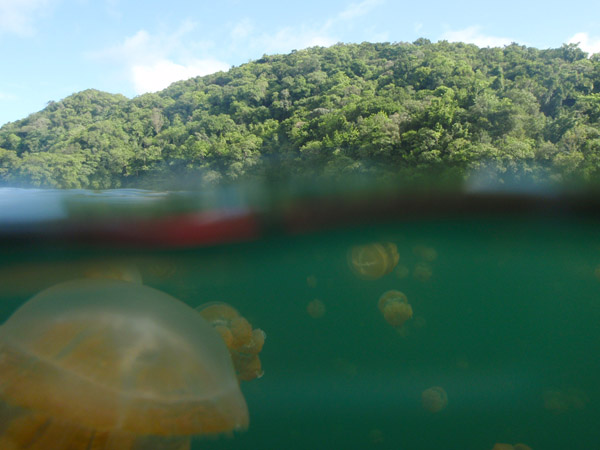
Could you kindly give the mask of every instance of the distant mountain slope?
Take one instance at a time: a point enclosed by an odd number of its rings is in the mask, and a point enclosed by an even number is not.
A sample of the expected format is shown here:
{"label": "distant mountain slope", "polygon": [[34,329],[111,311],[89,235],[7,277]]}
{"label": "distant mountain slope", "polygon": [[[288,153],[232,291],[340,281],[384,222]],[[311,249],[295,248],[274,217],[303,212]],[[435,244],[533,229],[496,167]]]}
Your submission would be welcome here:
{"label": "distant mountain slope", "polygon": [[485,164],[498,174],[539,170],[540,176],[596,178],[600,173],[600,54],[590,58],[573,44],[545,51],[513,44],[504,48],[479,48],[473,45],[430,42],[422,39],[413,43],[339,44],[329,48],[316,47],[283,55],[267,56],[227,71],[176,83],[163,91],[131,99],[90,89],[50,104],[43,110],[0,128],[0,182],[7,185],[103,188],[127,186],[151,186],[158,183],[186,180],[205,184],[255,177],[320,176],[361,173],[392,177],[409,177],[434,170],[451,170],[460,175]]}

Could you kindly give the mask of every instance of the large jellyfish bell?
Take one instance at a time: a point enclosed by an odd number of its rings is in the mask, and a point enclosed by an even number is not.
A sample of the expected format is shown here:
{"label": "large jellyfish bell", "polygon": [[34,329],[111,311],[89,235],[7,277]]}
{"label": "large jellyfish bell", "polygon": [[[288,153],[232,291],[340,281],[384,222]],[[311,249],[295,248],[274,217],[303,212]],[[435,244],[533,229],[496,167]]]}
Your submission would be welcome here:
{"label": "large jellyfish bell", "polygon": [[158,449],[187,449],[190,445],[190,436],[231,432],[248,426],[248,412],[226,346],[210,324],[188,306],[164,293],[142,285],[114,280],[82,280],[57,285],[38,294],[16,311],[0,329],[0,448],[17,449]]}

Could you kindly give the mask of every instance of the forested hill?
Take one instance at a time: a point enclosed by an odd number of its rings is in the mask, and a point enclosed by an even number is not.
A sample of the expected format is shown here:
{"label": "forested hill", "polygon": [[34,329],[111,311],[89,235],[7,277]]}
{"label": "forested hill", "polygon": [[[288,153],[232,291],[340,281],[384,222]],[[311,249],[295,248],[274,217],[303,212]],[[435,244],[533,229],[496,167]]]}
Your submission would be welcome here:
{"label": "forested hill", "polygon": [[498,175],[534,172],[538,177],[600,179],[600,54],[590,58],[573,44],[556,49],[540,50],[514,44],[503,48],[480,48],[468,44],[434,43],[421,39],[411,44],[339,44],[329,48],[316,47],[283,55],[267,56],[227,71],[176,83],[163,91],[130,99],[90,89],[49,104],[44,110],[0,128],[0,183],[12,186],[27,185],[72,188],[152,187],[178,179],[207,184],[257,177],[320,176],[367,173],[385,177],[409,177],[442,169],[464,174],[483,165]]}

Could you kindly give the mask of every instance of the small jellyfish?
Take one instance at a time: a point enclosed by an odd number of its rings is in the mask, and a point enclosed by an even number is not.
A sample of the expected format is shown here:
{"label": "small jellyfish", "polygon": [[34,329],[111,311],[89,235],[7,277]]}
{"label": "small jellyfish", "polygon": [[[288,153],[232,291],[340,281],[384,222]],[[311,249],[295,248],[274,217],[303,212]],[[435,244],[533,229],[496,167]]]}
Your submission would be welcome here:
{"label": "small jellyfish", "polygon": [[190,436],[231,432],[248,426],[248,412],[227,349],[212,327],[188,306],[164,293],[143,285],[115,280],[100,279],[68,282],[46,289],[21,306],[0,328],[0,448],[42,450],[107,448],[123,450],[190,449]]}
{"label": "small jellyfish", "polygon": [[468,370],[470,367],[470,363],[466,356],[462,355],[461,355],[457,357],[456,362],[456,367],[462,370]]}
{"label": "small jellyfish", "polygon": [[399,262],[399,255],[395,244],[388,242],[382,243],[375,243],[353,247],[348,254],[348,262],[351,268],[358,278],[368,280],[376,280],[391,272]]}
{"label": "small jellyfish", "polygon": [[391,290],[384,293],[380,298],[378,303],[378,307],[386,321],[395,328],[401,328],[407,320],[408,320],[412,317],[413,313],[412,307],[408,302],[406,295],[399,291]]}
{"label": "small jellyfish", "polygon": [[432,413],[436,413],[442,410],[447,406],[448,400],[446,392],[443,388],[438,386],[434,386],[427,389],[422,392],[422,405],[425,410]]}
{"label": "small jellyfish", "polygon": [[306,281],[308,286],[312,288],[314,288],[317,286],[318,280],[316,276],[314,275],[308,275]]}
{"label": "small jellyfish", "polygon": [[575,388],[567,388],[566,393],[569,398],[572,409],[576,410],[580,410],[585,408],[587,403],[589,402],[589,398],[587,394],[583,391],[579,389]]}
{"label": "small jellyfish", "polygon": [[417,329],[421,329],[425,327],[426,327],[427,323],[426,319],[422,316],[416,316],[414,319],[414,328]]}
{"label": "small jellyfish", "polygon": [[557,414],[575,410],[584,409],[589,400],[586,393],[578,389],[570,388],[565,391],[559,390],[545,390],[542,395],[545,409]]}
{"label": "small jellyfish", "polygon": [[354,363],[343,358],[337,357],[333,361],[334,370],[339,373],[346,377],[350,378],[355,377],[358,373],[358,366]]}
{"label": "small jellyfish", "polygon": [[196,308],[200,313],[215,329],[221,336],[229,351],[238,378],[243,381],[249,381],[253,379],[262,377],[263,373],[261,362],[258,356],[264,345],[266,335],[262,329],[253,329],[251,324],[233,307],[223,302],[212,302]]}
{"label": "small jellyfish", "polygon": [[492,450],[532,450],[531,447],[521,443],[518,443],[513,446],[514,445],[503,443],[496,443],[493,448]]}
{"label": "small jellyfish", "polygon": [[413,277],[417,280],[421,282],[425,282],[429,280],[433,273],[432,268],[428,264],[423,262],[417,263],[413,272]]}
{"label": "small jellyfish", "polygon": [[142,277],[138,268],[133,264],[127,264],[115,262],[112,263],[108,262],[103,263],[98,263],[90,266],[85,269],[84,274],[85,278],[100,279],[112,279],[142,284]]}
{"label": "small jellyfish", "polygon": [[416,257],[425,262],[429,262],[430,263],[436,260],[438,256],[437,252],[435,248],[422,245],[418,245],[413,247],[413,253]]}
{"label": "small jellyfish", "polygon": [[166,279],[172,277],[177,271],[177,266],[175,262],[171,260],[165,259],[155,259],[153,260],[145,261],[145,268],[152,278],[153,277],[162,279]]}
{"label": "small jellyfish", "polygon": [[315,319],[319,319],[323,317],[326,313],[326,306],[322,301],[318,299],[314,299],[308,303],[307,307],[307,311],[310,316]]}
{"label": "small jellyfish", "polygon": [[373,429],[369,432],[369,436],[371,443],[376,444],[382,444],[385,440],[383,431],[379,429]]}
{"label": "small jellyfish", "polygon": [[570,406],[568,397],[561,391],[557,390],[546,390],[542,395],[544,403],[544,408],[554,413],[561,413],[569,410]]}
{"label": "small jellyfish", "polygon": [[400,264],[399,264],[394,271],[395,274],[397,278],[402,279],[407,278],[410,274],[410,270],[406,265]]}

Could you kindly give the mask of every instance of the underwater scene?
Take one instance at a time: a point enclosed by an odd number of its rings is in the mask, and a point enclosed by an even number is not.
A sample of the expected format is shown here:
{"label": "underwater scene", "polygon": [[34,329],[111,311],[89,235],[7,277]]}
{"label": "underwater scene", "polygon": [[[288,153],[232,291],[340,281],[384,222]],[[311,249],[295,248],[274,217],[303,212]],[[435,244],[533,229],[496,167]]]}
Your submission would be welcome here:
{"label": "underwater scene", "polygon": [[[124,205],[121,215],[163,196],[156,194],[82,196],[65,211],[48,206],[65,194],[54,194],[34,208],[6,200],[6,191],[0,202],[13,207],[4,217],[0,265],[0,439],[3,449],[101,448],[128,449],[205,449],[307,448],[527,450],[600,448],[600,223],[596,217],[555,211],[527,214],[513,212],[444,214],[427,213],[378,215],[374,218],[358,210],[346,224],[339,220],[313,227],[293,227],[311,215],[289,214],[285,220],[250,219],[240,205],[201,223],[205,238],[199,239],[177,221],[164,229],[183,233],[192,240],[135,241],[136,229],[124,229],[128,234],[76,234],[73,242],[56,230],[93,209],[111,215],[116,205]],[[182,212],[152,206],[160,217]],[[136,219],[153,220],[154,216],[141,210]]]}

